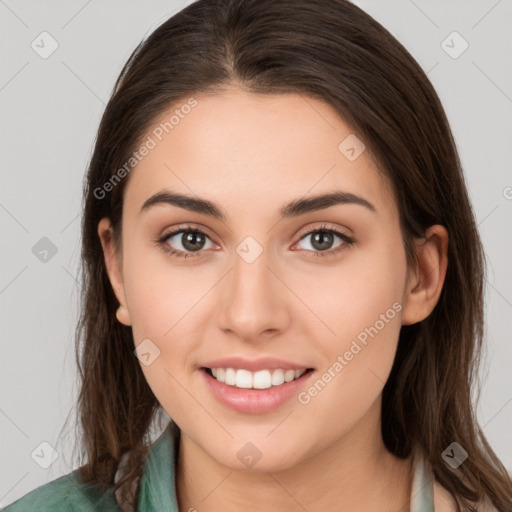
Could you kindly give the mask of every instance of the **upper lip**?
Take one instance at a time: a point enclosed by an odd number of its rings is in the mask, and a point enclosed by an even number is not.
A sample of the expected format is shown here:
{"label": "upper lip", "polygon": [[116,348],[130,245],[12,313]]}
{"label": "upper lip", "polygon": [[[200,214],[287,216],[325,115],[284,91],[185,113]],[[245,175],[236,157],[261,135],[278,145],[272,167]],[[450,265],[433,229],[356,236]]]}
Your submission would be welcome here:
{"label": "upper lip", "polygon": [[249,359],[238,356],[233,357],[229,357],[208,361],[202,364],[202,367],[211,368],[222,368],[245,369],[253,372],[266,369],[282,369],[286,370],[291,369],[307,370],[311,367],[280,359],[271,357],[264,357],[256,359]]}

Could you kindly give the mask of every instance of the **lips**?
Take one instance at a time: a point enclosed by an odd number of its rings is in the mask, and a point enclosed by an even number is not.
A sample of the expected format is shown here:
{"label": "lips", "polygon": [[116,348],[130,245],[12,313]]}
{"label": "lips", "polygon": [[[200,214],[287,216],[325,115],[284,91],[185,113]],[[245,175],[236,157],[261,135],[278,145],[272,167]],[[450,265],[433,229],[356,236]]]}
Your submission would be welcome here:
{"label": "lips", "polygon": [[[315,374],[314,369],[294,362],[268,357],[252,360],[240,357],[230,357],[205,362],[200,368],[200,373],[204,382],[211,393],[220,403],[237,412],[257,414],[269,412],[283,405],[300,391]],[[232,373],[236,374],[235,382],[230,384],[220,381],[214,376],[213,371],[218,374],[222,369],[227,369]],[[273,380],[282,372],[289,373],[291,380],[286,379],[281,383],[281,378],[268,388],[268,373],[272,373]],[[260,373],[257,384],[254,380],[245,382],[245,373],[253,372],[253,377]],[[240,375],[244,377],[242,381],[243,387],[237,387]],[[226,370],[223,378],[228,374]]]}

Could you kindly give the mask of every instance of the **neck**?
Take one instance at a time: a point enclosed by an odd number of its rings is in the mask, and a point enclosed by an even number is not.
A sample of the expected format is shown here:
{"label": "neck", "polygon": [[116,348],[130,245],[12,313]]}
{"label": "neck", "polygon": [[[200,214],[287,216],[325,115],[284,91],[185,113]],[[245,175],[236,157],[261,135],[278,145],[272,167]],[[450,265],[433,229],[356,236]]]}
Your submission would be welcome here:
{"label": "neck", "polygon": [[288,469],[269,472],[251,472],[234,470],[219,464],[183,432],[180,437],[179,454],[176,475],[177,496],[180,511],[214,512],[220,510],[229,512],[241,510],[275,512],[286,510],[309,511],[342,510],[407,512],[410,508],[409,502],[412,483],[411,468],[412,461],[399,459],[386,450],[380,434],[380,404],[376,414],[371,413],[333,444]]}

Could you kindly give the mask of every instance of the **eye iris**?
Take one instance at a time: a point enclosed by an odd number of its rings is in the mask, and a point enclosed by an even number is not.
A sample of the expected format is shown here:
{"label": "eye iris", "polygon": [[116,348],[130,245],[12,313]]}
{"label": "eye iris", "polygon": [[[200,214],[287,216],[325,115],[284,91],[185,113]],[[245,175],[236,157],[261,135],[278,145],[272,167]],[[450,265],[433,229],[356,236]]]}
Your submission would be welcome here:
{"label": "eye iris", "polygon": [[333,241],[333,236],[331,233],[324,231],[319,231],[312,235],[312,244],[316,249],[320,250],[324,250],[329,249]]}
{"label": "eye iris", "polygon": [[[200,250],[203,246],[205,241],[203,235],[199,233],[195,232],[187,232],[182,235],[182,243],[184,247],[188,250],[192,251],[196,251]],[[198,239],[202,243],[200,247],[193,245],[198,243]]]}

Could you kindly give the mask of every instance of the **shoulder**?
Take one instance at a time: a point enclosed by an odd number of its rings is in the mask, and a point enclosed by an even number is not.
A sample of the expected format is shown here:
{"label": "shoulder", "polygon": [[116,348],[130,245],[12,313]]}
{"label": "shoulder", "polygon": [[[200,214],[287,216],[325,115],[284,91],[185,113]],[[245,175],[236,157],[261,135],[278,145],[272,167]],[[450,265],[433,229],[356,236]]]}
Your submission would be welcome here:
{"label": "shoulder", "polygon": [[57,512],[61,511],[72,512],[93,512],[116,512],[120,510],[117,506],[111,491],[103,491],[94,485],[80,482],[77,469],[35,489],[23,496],[13,503],[0,510],[0,512]]}
{"label": "shoulder", "polygon": [[[449,491],[436,480],[435,479],[433,488],[434,496],[434,508],[435,512],[456,512],[457,509],[455,500]],[[488,501],[477,505],[474,509],[478,512],[500,512]]]}

